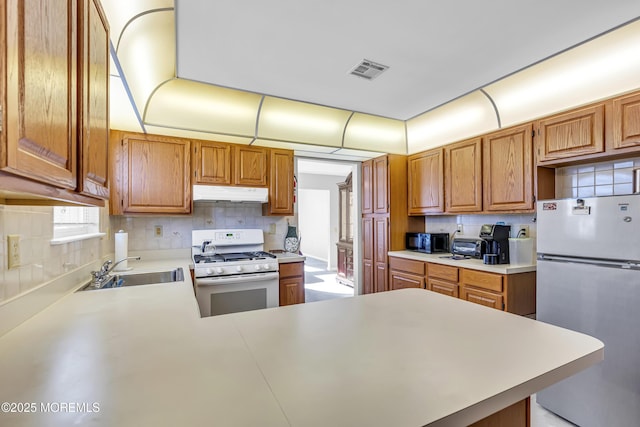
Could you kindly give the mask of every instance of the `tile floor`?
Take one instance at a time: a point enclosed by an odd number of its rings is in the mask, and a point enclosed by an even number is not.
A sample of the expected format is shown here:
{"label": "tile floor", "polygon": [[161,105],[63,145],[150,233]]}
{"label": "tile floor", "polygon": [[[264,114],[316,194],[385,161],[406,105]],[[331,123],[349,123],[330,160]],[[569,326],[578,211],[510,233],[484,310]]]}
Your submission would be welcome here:
{"label": "tile floor", "polygon": [[[307,303],[312,302],[345,297],[353,296],[353,288],[340,284],[335,281],[335,273],[326,269],[326,262],[307,256],[305,263],[305,299]],[[575,425],[552,413],[536,403],[534,394],[531,401],[531,427],[575,427]]]}

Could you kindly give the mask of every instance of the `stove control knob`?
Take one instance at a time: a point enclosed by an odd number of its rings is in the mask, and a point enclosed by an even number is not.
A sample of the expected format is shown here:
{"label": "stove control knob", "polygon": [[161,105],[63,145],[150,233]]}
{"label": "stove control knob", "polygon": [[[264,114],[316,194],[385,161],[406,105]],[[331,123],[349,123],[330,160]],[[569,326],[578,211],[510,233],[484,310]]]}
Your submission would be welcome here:
{"label": "stove control knob", "polygon": [[221,274],[223,273],[223,269],[221,267],[217,267],[216,269],[215,267],[215,271],[217,274]]}
{"label": "stove control knob", "polygon": [[242,266],[237,266],[236,269],[237,272],[242,272],[243,270]]}
{"label": "stove control knob", "polygon": [[266,262],[263,266],[264,270],[268,270],[272,267],[268,264]]}
{"label": "stove control knob", "polygon": [[213,273],[213,269],[209,268],[205,269],[205,274],[207,275],[211,275]]}
{"label": "stove control knob", "polygon": [[259,271],[260,269],[261,271],[261,265],[257,264],[256,266],[255,264],[255,270]]}

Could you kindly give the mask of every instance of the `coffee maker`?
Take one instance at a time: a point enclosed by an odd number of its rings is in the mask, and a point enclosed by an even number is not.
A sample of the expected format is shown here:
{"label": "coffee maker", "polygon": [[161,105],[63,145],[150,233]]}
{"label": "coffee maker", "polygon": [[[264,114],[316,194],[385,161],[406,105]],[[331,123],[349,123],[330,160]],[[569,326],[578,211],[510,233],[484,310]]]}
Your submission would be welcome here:
{"label": "coffee maker", "polygon": [[498,224],[484,224],[480,230],[479,237],[487,242],[487,249],[483,258],[484,264],[507,264],[510,262],[509,257],[509,241],[511,226]]}

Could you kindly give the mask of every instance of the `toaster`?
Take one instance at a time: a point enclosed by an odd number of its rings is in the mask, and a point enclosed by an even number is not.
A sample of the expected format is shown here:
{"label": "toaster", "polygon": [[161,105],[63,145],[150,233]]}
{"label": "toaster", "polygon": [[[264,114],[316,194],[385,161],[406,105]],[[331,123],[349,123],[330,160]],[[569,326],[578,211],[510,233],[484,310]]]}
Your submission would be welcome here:
{"label": "toaster", "polygon": [[482,259],[484,254],[487,252],[486,240],[475,238],[454,238],[451,247],[451,253],[455,255],[467,256],[473,258]]}

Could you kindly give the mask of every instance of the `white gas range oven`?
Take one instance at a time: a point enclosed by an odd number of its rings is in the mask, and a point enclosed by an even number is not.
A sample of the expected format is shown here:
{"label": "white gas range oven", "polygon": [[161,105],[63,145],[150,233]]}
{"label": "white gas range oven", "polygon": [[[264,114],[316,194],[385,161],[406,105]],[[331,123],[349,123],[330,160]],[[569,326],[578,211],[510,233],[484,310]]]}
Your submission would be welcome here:
{"label": "white gas range oven", "polygon": [[263,231],[259,229],[214,229],[210,230],[192,230],[192,256],[194,264],[195,292],[202,317],[274,307],[279,306],[279,284],[278,261],[275,255],[264,251],[264,240]]}

